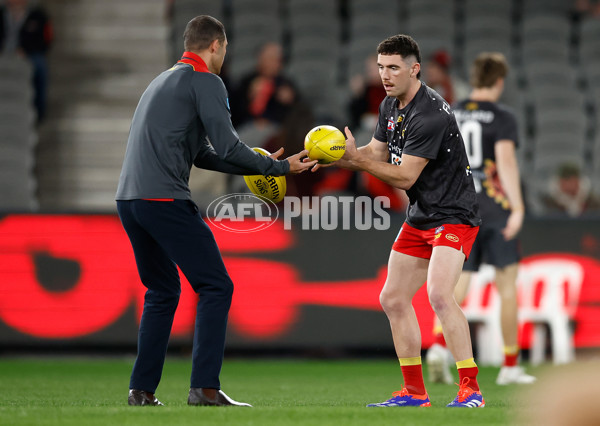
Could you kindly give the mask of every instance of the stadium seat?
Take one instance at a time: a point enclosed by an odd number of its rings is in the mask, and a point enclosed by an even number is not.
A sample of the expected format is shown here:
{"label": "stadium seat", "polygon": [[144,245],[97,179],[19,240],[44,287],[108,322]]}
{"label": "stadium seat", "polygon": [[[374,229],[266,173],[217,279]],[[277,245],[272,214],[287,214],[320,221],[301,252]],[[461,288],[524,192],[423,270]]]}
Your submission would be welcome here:
{"label": "stadium seat", "polygon": [[522,56],[526,64],[538,61],[556,62],[565,63],[569,62],[570,58],[570,51],[567,43],[557,43],[552,41],[540,40],[535,40],[529,41],[529,39],[524,39],[522,46]]}
{"label": "stadium seat", "polygon": [[31,64],[23,58],[16,56],[2,56],[0,60],[0,75],[2,76],[0,88],[0,211],[33,211],[37,209],[38,205],[35,193],[37,184],[33,172],[35,164],[35,146],[37,142],[37,132],[35,128],[36,115],[32,105]]}
{"label": "stadium seat", "polygon": [[[280,4],[279,0],[231,0],[231,8],[234,15],[242,18],[249,14],[257,14],[272,15],[270,14],[278,15],[280,10]],[[219,2],[213,0],[214,4]]]}
{"label": "stadium seat", "polygon": [[[220,20],[226,24],[225,17],[225,12],[223,6],[223,2],[211,0],[175,0],[173,7],[173,31],[177,36],[177,41],[180,42],[180,35],[182,35],[187,24],[193,17],[204,14],[210,15]],[[175,48],[178,53],[180,50],[181,46],[179,44],[173,48]]]}
{"label": "stadium seat", "polygon": [[[593,141],[592,156],[592,169],[590,174],[592,181],[593,191],[600,199],[600,129],[596,126],[596,132],[595,137]],[[600,123],[600,111],[596,116],[596,123]]]}
{"label": "stadium seat", "polygon": [[537,365],[544,361],[546,345],[546,326],[550,332],[553,363],[558,364],[572,362],[575,358],[573,335],[570,324],[577,308],[583,275],[582,267],[577,262],[556,258],[543,259],[520,266],[518,280],[519,302],[519,323],[532,323],[534,327],[534,333],[530,355],[531,364]]}
{"label": "stadium seat", "polygon": [[523,0],[522,2],[518,2],[522,8],[522,12],[525,17],[533,16],[537,16],[541,14],[560,17],[567,17],[573,2],[562,0]]}
{"label": "stadium seat", "polygon": [[[332,21],[339,19],[339,10],[337,1],[309,0],[288,0],[288,15],[291,19],[295,16],[306,14],[312,14],[315,18],[330,17]],[[318,13],[314,12],[318,11]]]}
{"label": "stadium seat", "polygon": [[[348,0],[348,10],[351,18],[353,19],[358,17],[371,15],[383,17],[391,17],[394,19],[399,19],[400,15],[403,11],[403,6],[401,1],[390,2],[386,0]],[[385,11],[385,13],[381,12]]]}
{"label": "stadium seat", "polygon": [[282,43],[283,37],[283,32],[281,20],[277,14],[276,8],[268,13],[261,14],[253,12],[248,12],[245,16],[236,14],[232,18],[232,42],[227,57],[229,67],[228,69],[229,75],[235,83],[244,75],[252,70],[256,63],[256,58],[261,46],[268,42]]}
{"label": "stadium seat", "polygon": [[583,66],[590,70],[597,68],[600,63],[600,50],[598,47],[598,40],[600,40],[600,20],[590,17],[583,21],[580,28],[579,57]]}
{"label": "stadium seat", "polygon": [[570,134],[571,138],[568,140],[562,140],[561,143],[567,143],[570,149],[582,148],[585,142],[586,118],[582,111],[557,109],[552,106],[544,108],[540,105],[535,112],[535,117],[537,133],[539,137],[539,142],[543,145],[549,141],[543,137],[548,136]]}
{"label": "stadium seat", "polygon": [[483,0],[464,0],[464,5],[463,7],[464,15],[470,17],[477,18],[493,16],[505,19],[510,20],[513,9],[513,5],[511,1]]}
{"label": "stadium seat", "polygon": [[456,9],[453,1],[441,0],[408,0],[406,7],[406,11],[409,20],[411,20],[420,17],[425,17],[434,15],[446,17],[447,23],[451,23],[454,20]]}
{"label": "stadium seat", "polygon": [[523,19],[522,36],[523,40],[532,41],[540,41],[555,42],[558,44],[564,44],[569,42],[571,33],[570,23],[567,16],[551,16],[537,15]]}
{"label": "stadium seat", "polygon": [[322,37],[320,45],[324,40],[340,40],[341,27],[338,21],[330,22],[323,22],[323,20],[315,19],[311,16],[305,15],[304,17],[300,16],[297,16],[292,19],[290,19],[288,29],[289,29],[292,40],[294,40],[302,36]]}
{"label": "stadium seat", "polygon": [[437,50],[442,49],[446,50],[453,57],[455,50],[455,28],[454,21],[442,15],[431,15],[429,16],[416,16],[410,17],[407,23],[407,28],[408,32],[417,42],[420,48],[423,61]]}
{"label": "stadium seat", "polygon": [[[575,357],[574,351],[573,334],[570,325],[577,307],[583,275],[582,267],[575,262],[562,259],[545,259],[541,261],[532,261],[520,265],[517,280],[518,302],[518,316],[519,324],[531,323],[534,327],[534,333],[530,349],[530,360],[534,365],[544,361],[546,345],[546,326],[550,331],[553,363],[560,364],[573,361]],[[472,275],[469,291],[462,308],[468,321],[476,324],[475,334],[478,365],[501,365],[503,358],[503,345],[500,318],[500,299],[494,283],[495,271],[492,265],[483,264],[478,272]]]}

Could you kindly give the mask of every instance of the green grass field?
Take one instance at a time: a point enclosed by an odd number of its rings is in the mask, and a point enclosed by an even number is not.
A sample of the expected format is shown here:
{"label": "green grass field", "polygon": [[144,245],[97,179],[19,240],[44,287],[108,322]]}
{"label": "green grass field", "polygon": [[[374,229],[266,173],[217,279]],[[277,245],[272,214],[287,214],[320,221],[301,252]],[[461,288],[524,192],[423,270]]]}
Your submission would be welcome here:
{"label": "green grass field", "polygon": [[444,406],[456,396],[457,386],[427,384],[433,408],[365,408],[366,403],[386,400],[402,383],[399,366],[392,360],[338,360],[326,361],[304,360],[226,360],[222,374],[222,389],[235,399],[253,404],[255,408],[191,407],[186,405],[190,368],[190,359],[168,357],[157,395],[165,407],[127,407],[128,380],[133,359],[79,358],[52,358],[0,359],[0,425],[147,425],[151,424],[180,425],[194,424],[227,425],[393,425],[500,425],[515,424],[515,416],[525,408],[514,387],[501,387],[494,384],[497,368],[480,368],[480,382],[486,401],[484,409],[449,409]]}

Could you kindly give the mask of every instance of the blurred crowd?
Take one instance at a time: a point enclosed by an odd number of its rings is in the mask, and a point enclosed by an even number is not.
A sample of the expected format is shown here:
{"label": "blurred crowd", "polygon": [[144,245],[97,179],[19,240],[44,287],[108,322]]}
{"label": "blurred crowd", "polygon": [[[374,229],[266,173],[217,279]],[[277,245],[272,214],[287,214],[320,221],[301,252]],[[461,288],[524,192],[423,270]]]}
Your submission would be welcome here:
{"label": "blurred crowd", "polygon": [[[363,58],[363,69],[339,82],[343,92],[341,110],[331,122],[317,113],[312,96],[306,94],[288,71],[290,60],[286,41],[276,37],[260,46],[254,53],[255,65],[244,76],[230,72],[235,52],[230,49],[221,75],[229,92],[233,122],[242,140],[251,146],[259,146],[273,152],[282,145],[290,155],[302,148],[304,136],[311,128],[321,124],[331,124],[343,129],[347,124],[357,139],[357,145],[365,145],[370,139],[374,131],[379,105],[385,95],[379,76],[376,57],[373,53]],[[39,123],[45,119],[48,87],[48,65],[47,56],[53,40],[52,19],[42,5],[36,0],[0,0],[0,57],[10,57],[17,55],[27,59],[33,68],[32,84],[34,91],[33,105]],[[600,213],[600,195],[579,165],[566,162],[556,169],[553,178],[548,180],[546,189],[537,190],[535,202],[544,214],[569,217]],[[288,194],[301,196],[332,194],[386,196],[391,200],[391,208],[403,212],[407,205],[405,192],[384,184],[368,175],[330,167],[314,174],[308,173],[288,178]],[[461,79],[450,52],[441,47],[423,59],[422,80],[443,96],[451,104],[468,97],[469,85]],[[237,190],[244,183],[234,177],[216,177],[203,174],[204,184],[192,185],[192,190],[203,191],[208,187],[217,188],[220,192]],[[573,11],[582,16],[600,17],[600,2],[593,0],[573,0]],[[180,34],[170,31],[171,58],[178,58],[181,53]],[[177,0],[166,0],[166,16],[168,25],[174,28],[174,8]],[[520,126],[527,127],[526,117],[521,117]],[[235,33],[230,42],[236,44]],[[529,190],[525,181],[525,194]]]}

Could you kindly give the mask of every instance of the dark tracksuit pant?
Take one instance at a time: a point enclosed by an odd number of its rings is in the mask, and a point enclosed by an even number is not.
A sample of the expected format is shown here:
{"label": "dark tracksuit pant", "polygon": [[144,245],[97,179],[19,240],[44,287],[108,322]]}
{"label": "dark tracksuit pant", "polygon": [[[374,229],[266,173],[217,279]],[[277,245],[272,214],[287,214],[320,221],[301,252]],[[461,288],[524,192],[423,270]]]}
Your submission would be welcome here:
{"label": "dark tracksuit pant", "polygon": [[233,291],[233,284],[227,272],[212,232],[202,219],[195,204],[187,200],[162,201],[130,200],[132,201],[117,201],[118,214],[132,244],[139,274],[143,285],[147,287],[138,338],[138,352],[130,382],[130,388],[154,393],[161,378],[170,333],[180,294],[180,283],[176,264],[180,267],[196,293],[200,296],[198,301],[193,345],[193,357],[191,379],[191,387],[220,389],[219,376],[223,359],[227,319]]}

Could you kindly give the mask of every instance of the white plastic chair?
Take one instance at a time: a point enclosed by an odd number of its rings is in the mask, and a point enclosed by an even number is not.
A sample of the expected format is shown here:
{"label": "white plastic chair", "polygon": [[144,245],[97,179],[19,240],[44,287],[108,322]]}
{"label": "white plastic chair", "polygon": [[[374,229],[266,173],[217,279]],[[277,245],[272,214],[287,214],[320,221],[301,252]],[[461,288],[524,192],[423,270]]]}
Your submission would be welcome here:
{"label": "white plastic chair", "polygon": [[[520,265],[518,280],[518,286],[520,303],[519,308],[519,323],[532,323],[534,327],[534,334],[531,349],[530,359],[532,364],[536,365],[544,361],[546,344],[546,325],[550,331],[553,363],[558,364],[572,362],[575,358],[573,335],[570,325],[570,321],[574,316],[577,307],[583,276],[582,267],[576,262],[560,258],[545,258]],[[537,285],[543,285],[542,289],[539,304],[534,303]]]}

